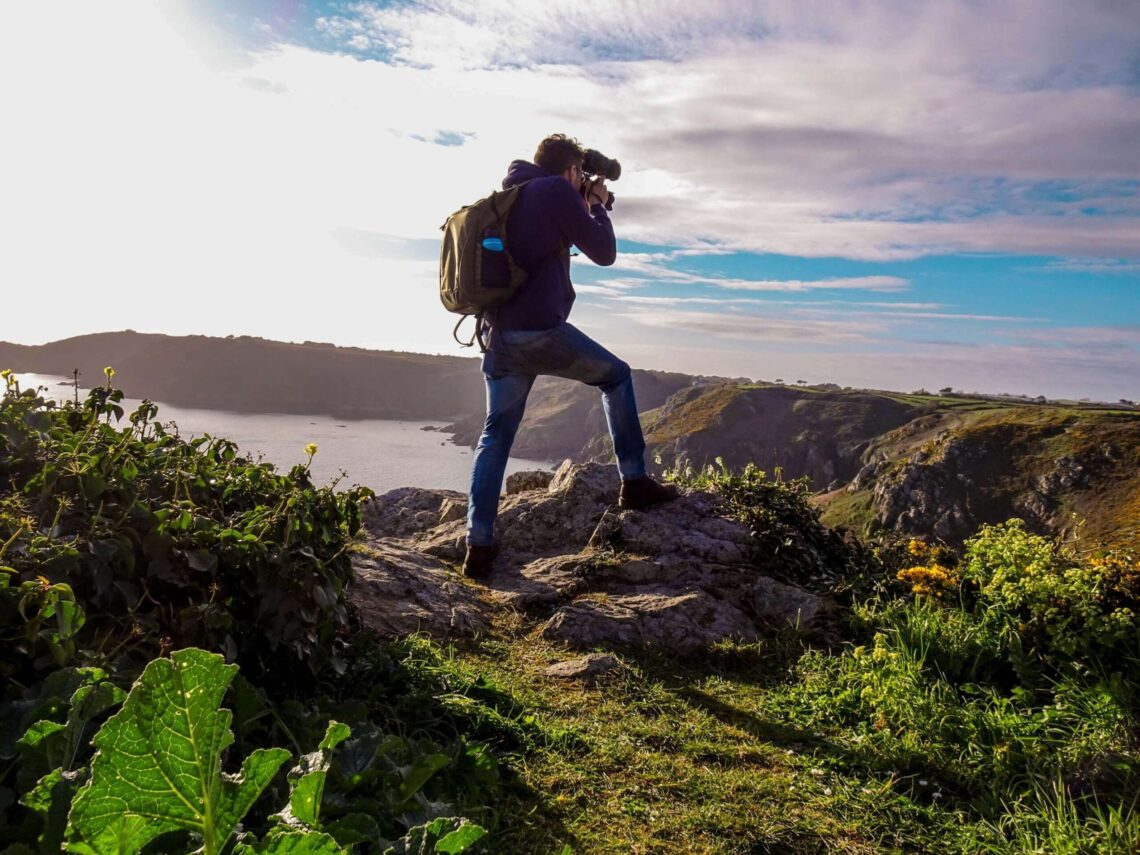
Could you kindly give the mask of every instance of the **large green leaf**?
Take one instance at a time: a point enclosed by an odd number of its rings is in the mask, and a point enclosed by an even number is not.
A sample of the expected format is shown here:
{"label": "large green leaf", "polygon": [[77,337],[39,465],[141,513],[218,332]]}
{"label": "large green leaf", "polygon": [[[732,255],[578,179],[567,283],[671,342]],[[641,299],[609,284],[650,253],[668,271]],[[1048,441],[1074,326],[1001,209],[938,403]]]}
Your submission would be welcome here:
{"label": "large green leaf", "polygon": [[458,855],[466,851],[486,834],[486,829],[461,817],[440,817],[428,823],[414,827],[390,848],[385,851],[385,855],[432,855],[437,852],[443,855]]}
{"label": "large green leaf", "polygon": [[291,791],[289,806],[277,816],[287,825],[295,826],[299,823],[312,829],[318,829],[321,801],[334,749],[351,735],[350,727],[342,723],[330,721],[325,735],[316,751],[301,757],[299,762],[289,773]]}
{"label": "large green leaf", "polygon": [[344,855],[348,851],[341,848],[333,838],[325,833],[313,831],[293,831],[291,832],[271,834],[266,840],[250,844],[240,843],[234,850],[234,855]]}
{"label": "large green leaf", "polygon": [[92,762],[91,780],[75,798],[69,820],[69,851],[93,855],[137,852],[157,836],[175,830],[189,830],[202,838],[202,851],[208,855],[220,852],[247,811],[290,754],[282,749],[257,750],[247,757],[238,776],[222,775],[221,754],[233,741],[230,712],[220,709],[221,700],[237,668],[225,665],[221,656],[193,648],[172,653],[171,658],[150,662],[118,713],[105,723],[93,740],[98,751]]}

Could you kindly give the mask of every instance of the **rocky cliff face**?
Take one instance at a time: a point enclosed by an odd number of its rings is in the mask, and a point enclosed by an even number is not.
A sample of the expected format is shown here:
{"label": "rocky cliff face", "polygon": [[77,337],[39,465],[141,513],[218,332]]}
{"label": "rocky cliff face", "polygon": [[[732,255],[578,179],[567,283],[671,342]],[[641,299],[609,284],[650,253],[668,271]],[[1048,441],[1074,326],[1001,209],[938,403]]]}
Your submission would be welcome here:
{"label": "rocky cliff face", "polygon": [[[905,534],[933,536],[956,545],[982,525],[1019,516],[1036,532],[1070,536],[1093,546],[1105,545],[1136,546],[1140,541],[1140,419],[1129,415],[1084,413],[1075,410],[1018,408],[966,413],[944,413],[921,418],[878,439],[864,454],[864,464],[844,491],[850,497],[864,496],[871,526]],[[832,523],[841,521],[834,514],[825,516]]]}
{"label": "rocky cliff face", "polygon": [[367,538],[355,559],[356,579],[350,592],[366,625],[388,636],[422,631],[439,638],[483,633],[491,626],[496,610],[514,610],[534,619],[542,636],[578,648],[651,645],[666,652],[691,653],[726,639],[753,641],[772,628],[795,626],[806,632],[824,630],[834,610],[823,597],[765,575],[763,562],[746,527],[719,514],[713,496],[693,491],[673,502],[644,512],[618,510],[616,504],[618,479],[612,466],[565,462],[556,474],[539,473],[517,481],[523,490],[504,497],[499,518],[501,547],[492,576],[479,586],[464,579],[456,571],[464,552],[465,496],[447,491],[404,488],[377,498],[365,508]]}

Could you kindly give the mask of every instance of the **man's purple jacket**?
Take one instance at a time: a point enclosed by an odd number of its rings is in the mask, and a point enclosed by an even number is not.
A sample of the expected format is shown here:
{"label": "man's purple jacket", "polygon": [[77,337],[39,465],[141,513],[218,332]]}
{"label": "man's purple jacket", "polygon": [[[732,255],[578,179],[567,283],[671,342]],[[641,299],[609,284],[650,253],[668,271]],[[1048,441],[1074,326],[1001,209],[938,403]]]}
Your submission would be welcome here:
{"label": "man's purple jacket", "polygon": [[[509,300],[488,314],[493,330],[541,330],[553,328],[568,318],[575,296],[569,273],[570,262],[569,247],[574,245],[595,263],[604,266],[612,265],[616,257],[616,243],[612,226],[604,206],[595,204],[588,214],[580,196],[567,180],[524,160],[514,160],[503,183],[504,190],[528,180],[510,212],[507,224],[507,249],[515,260],[528,274],[528,279]],[[495,342],[492,334],[489,349],[494,350]]]}

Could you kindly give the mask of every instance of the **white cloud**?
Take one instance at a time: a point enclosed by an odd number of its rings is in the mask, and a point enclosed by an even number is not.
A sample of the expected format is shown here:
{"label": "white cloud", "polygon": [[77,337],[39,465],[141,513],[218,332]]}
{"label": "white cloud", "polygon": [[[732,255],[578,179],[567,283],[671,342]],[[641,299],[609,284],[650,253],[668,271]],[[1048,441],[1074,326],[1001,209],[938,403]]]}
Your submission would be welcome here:
{"label": "white cloud", "polygon": [[[6,3],[0,10],[0,75],[19,84],[0,89],[0,166],[6,175],[0,201],[0,279],[6,287],[0,338],[37,342],[101,328],[252,334],[433,351],[450,349],[450,319],[437,305],[434,265],[407,241],[431,242],[447,213],[493,189],[511,157],[528,157],[542,135],[562,129],[624,162],[615,217],[620,237],[672,248],[668,252],[619,255],[618,276],[579,287],[591,300],[684,287],[686,297],[748,307],[726,292],[899,292],[917,285],[897,276],[721,277],[693,273],[704,257],[734,250],[890,261],[936,252],[991,252],[1070,256],[1069,271],[1134,273],[1139,241],[1140,107],[1133,62],[1140,37],[1140,4],[1010,0],[986,4],[882,2],[552,0],[544,4],[440,2],[381,9],[362,3],[324,25],[326,33],[397,60],[397,64],[322,53],[286,42],[240,57],[185,4]],[[998,320],[1003,315],[923,300],[916,299],[846,326],[792,326],[782,318],[764,329],[777,341],[858,340],[896,328],[887,311],[933,320]],[[756,320],[671,317],[732,347],[757,333]],[[799,318],[832,325],[844,318]]]}

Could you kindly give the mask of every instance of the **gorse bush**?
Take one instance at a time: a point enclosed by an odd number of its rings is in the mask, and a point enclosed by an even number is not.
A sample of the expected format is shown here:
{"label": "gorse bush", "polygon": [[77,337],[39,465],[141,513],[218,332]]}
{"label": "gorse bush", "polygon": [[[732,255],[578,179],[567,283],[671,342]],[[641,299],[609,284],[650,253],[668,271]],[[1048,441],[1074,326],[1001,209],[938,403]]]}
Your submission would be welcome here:
{"label": "gorse bush", "polygon": [[917,563],[893,573],[912,590],[892,596],[890,584],[876,597],[856,607],[854,624],[872,637],[837,654],[811,650],[800,659],[793,683],[772,695],[773,710],[843,741],[864,766],[929,782],[925,795],[958,800],[991,820],[991,832],[965,847],[1005,852],[993,842],[1000,827],[1028,839],[1053,839],[1062,851],[1095,851],[1076,844],[1079,827],[1113,851],[1140,835],[1136,803],[1140,796],[1135,738],[1138,690],[1136,563],[1120,554],[1084,558],[1068,555],[1015,521],[984,528],[968,542],[960,562],[943,548],[912,541],[905,552]]}
{"label": "gorse bush", "polygon": [[39,619],[28,622],[23,645],[32,644],[53,617],[60,637],[42,639],[57,655],[66,644],[68,601],[72,596],[88,615],[83,641],[104,655],[134,656],[140,663],[171,648],[193,644],[221,651],[248,666],[317,671],[327,663],[338,664],[335,638],[349,623],[342,592],[352,572],[346,545],[359,527],[359,504],[368,491],[359,487],[341,492],[311,484],[307,461],[282,474],[240,455],[233,442],[205,436],[186,441],[156,419],[157,407],[144,401],[121,429],[110,420],[122,418],[122,393],[109,387],[94,389],[83,404],[58,407],[31,390],[21,391],[9,376],[0,408],[0,556],[9,587],[40,579],[39,588],[24,591],[25,612],[34,600]]}
{"label": "gorse bush", "polygon": [[1046,657],[1076,657],[1089,662],[1111,662],[1114,653],[1137,652],[1136,640],[1140,627],[1136,611],[1140,596],[1140,564],[1130,556],[1112,554],[1082,559],[1061,554],[1050,540],[1027,532],[1020,520],[1014,520],[1001,526],[987,526],[967,542],[962,579],[972,587],[979,604],[979,619],[997,633],[1017,633]]}
{"label": "gorse bush", "polygon": [[[1022,681],[1031,681],[1034,674],[1071,669],[1076,663],[1111,671],[1133,666],[1139,656],[1137,607],[1140,602],[1140,564],[1130,556],[1114,553],[1083,557],[1067,554],[1048,539],[1028,532],[1020,520],[984,527],[966,543],[962,563],[945,558],[945,550],[912,541],[908,552],[924,563],[899,570],[896,577],[911,586],[911,593],[932,608],[898,611],[899,599],[863,607],[869,614],[881,607],[883,617],[900,616],[903,625],[914,625],[916,617],[923,616],[928,624],[954,623],[982,661],[1003,659],[1016,668]],[[936,649],[948,642],[953,633],[941,633]]]}

